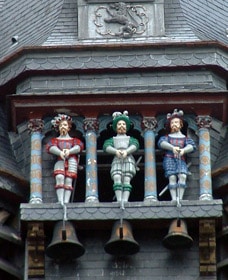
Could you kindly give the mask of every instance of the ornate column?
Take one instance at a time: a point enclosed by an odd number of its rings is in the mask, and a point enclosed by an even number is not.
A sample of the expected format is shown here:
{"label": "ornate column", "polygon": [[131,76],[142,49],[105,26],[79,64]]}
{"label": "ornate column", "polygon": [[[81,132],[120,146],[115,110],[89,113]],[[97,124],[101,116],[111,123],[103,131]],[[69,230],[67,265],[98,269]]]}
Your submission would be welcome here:
{"label": "ornate column", "polygon": [[30,203],[42,203],[42,135],[41,131],[42,131],[44,125],[42,120],[40,119],[32,119],[29,121],[28,128],[30,129],[31,137],[31,153],[30,174]]}
{"label": "ornate column", "polygon": [[200,200],[211,200],[213,199],[212,194],[212,188],[211,169],[211,165],[210,144],[210,138],[209,129],[211,126],[211,121],[212,121],[210,116],[198,116],[196,120],[197,124],[199,128],[199,162],[200,184]]}
{"label": "ornate column", "polygon": [[144,139],[145,161],[145,178],[144,185],[145,189],[144,196],[144,200],[150,199],[151,200],[157,201],[157,188],[156,171],[155,150],[155,134],[154,132],[157,125],[157,121],[156,118],[152,117],[145,117],[142,122],[144,133]]}
{"label": "ornate column", "polygon": [[96,118],[86,118],[84,121],[84,129],[86,133],[85,135],[86,145],[86,198],[86,202],[89,202],[98,201],[98,189],[97,168],[97,136],[98,122]]}

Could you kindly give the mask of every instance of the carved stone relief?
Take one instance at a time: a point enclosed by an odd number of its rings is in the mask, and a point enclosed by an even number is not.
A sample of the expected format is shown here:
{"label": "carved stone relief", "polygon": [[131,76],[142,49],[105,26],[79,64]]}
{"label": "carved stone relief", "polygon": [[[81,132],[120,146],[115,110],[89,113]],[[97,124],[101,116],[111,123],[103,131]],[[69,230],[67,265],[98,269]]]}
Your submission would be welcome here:
{"label": "carved stone relief", "polygon": [[123,1],[118,2],[99,0],[78,0],[78,35],[80,40],[101,40],[112,39],[121,40],[141,37],[143,38],[147,37],[164,36],[165,32],[164,21],[164,0],[157,0],[151,1],[145,0],[141,0],[131,3]]}
{"label": "carved stone relief", "polygon": [[134,5],[128,4],[121,2],[113,3],[105,6],[103,5],[98,7],[95,11],[95,18],[94,22],[96,26],[96,32],[102,36],[109,35],[116,37],[121,37],[128,38],[133,36],[133,34],[141,35],[145,32],[149,19],[146,13],[146,8],[142,5]]}

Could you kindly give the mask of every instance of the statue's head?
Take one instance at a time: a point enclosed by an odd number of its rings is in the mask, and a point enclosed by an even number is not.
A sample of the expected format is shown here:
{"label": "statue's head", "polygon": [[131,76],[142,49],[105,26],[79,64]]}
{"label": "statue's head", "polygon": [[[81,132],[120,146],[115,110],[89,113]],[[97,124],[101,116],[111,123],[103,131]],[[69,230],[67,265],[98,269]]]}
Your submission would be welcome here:
{"label": "statue's head", "polygon": [[69,129],[71,129],[72,125],[72,118],[69,116],[65,114],[58,114],[58,116],[54,117],[54,118],[51,122],[53,127],[54,127],[55,130],[59,130],[59,127],[62,122],[67,122],[68,124]]}
{"label": "statue's head", "polygon": [[183,118],[184,112],[181,110],[174,109],[173,113],[172,114],[170,113],[167,114],[166,125],[166,127],[170,130],[172,130],[171,126],[175,123],[178,123],[180,127],[179,126],[180,130],[183,126]]}
{"label": "statue's head", "polygon": [[117,125],[120,121],[124,121],[126,125],[126,130],[128,131],[130,128],[130,121],[128,115],[128,111],[124,111],[123,113],[119,112],[114,112],[112,115],[113,119],[113,123],[112,126],[114,131],[117,132]]}

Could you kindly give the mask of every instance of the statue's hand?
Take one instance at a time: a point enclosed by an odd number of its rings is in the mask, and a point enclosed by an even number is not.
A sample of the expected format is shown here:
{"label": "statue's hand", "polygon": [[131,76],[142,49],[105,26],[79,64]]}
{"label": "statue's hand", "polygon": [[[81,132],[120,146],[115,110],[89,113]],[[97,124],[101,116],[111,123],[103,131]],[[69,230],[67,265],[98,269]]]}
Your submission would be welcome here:
{"label": "statue's hand", "polygon": [[65,154],[62,150],[60,153],[60,156],[63,161],[64,159],[65,161]]}
{"label": "statue's hand", "polygon": [[127,151],[125,150],[117,150],[116,152],[116,156],[119,158],[126,158],[127,154]]}
{"label": "statue's hand", "polygon": [[122,158],[126,158],[127,156],[127,152],[128,151],[125,150],[121,151],[121,156]]}
{"label": "statue's hand", "polygon": [[182,149],[179,147],[173,147],[173,151],[174,157],[179,157],[181,154],[181,157],[184,153],[183,149]]}
{"label": "statue's hand", "polygon": [[69,150],[70,149],[63,149],[60,154],[60,157],[64,160],[68,158],[70,153]]}
{"label": "statue's hand", "polygon": [[124,150],[122,152],[122,157],[125,158],[127,157],[127,152],[128,151]]}
{"label": "statue's hand", "polygon": [[185,151],[183,150],[185,149],[180,149],[179,155],[182,156],[183,156]]}
{"label": "statue's hand", "polygon": [[122,156],[122,151],[120,150],[116,150],[116,156],[119,158],[123,157]]}

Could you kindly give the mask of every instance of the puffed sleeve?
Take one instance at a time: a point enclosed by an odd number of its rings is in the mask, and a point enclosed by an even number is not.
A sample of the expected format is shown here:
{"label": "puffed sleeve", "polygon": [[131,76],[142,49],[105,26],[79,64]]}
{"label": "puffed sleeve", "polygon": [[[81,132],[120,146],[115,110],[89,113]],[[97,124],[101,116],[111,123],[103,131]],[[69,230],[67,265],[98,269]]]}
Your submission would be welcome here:
{"label": "puffed sleeve", "polygon": [[168,136],[161,136],[158,141],[157,146],[158,144],[159,149],[162,149],[161,144],[163,142],[168,142]]}
{"label": "puffed sleeve", "polygon": [[137,151],[139,148],[139,142],[136,138],[132,137],[130,137],[130,142],[129,143],[130,145],[134,145],[136,148]]}
{"label": "puffed sleeve", "polygon": [[192,151],[193,153],[196,149],[196,145],[194,141],[190,138],[186,138],[186,146],[189,145],[191,145],[193,147],[193,151]]}
{"label": "puffed sleeve", "polygon": [[74,138],[74,142],[73,145],[76,146],[76,145],[80,147],[80,150],[81,152],[84,148],[84,143],[80,140],[76,138]]}
{"label": "puffed sleeve", "polygon": [[57,146],[57,139],[56,138],[52,138],[46,145],[46,150],[49,154],[50,152],[50,148],[53,146]]}
{"label": "puffed sleeve", "polygon": [[103,145],[103,151],[104,149],[105,153],[108,146],[114,147],[113,138],[110,138],[106,140],[105,141]]}

